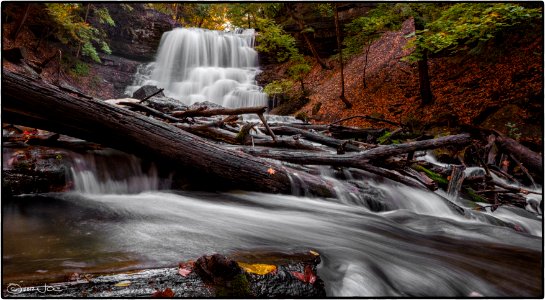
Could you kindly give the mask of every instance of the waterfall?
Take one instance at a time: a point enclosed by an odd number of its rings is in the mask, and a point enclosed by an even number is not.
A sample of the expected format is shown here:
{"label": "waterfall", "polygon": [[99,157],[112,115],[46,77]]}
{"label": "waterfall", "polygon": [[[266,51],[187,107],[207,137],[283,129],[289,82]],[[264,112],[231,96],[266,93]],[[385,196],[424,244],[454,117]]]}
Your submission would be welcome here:
{"label": "waterfall", "polygon": [[71,159],[73,162],[70,171],[73,183],[74,190],[78,192],[92,194],[130,194],[139,193],[144,191],[157,190],[170,187],[169,179],[164,179],[159,177],[156,167],[152,163],[150,166],[144,167],[142,162],[139,158],[111,149],[105,150],[98,150],[83,156],[74,154]]}
{"label": "waterfall", "polygon": [[251,29],[233,32],[224,32],[193,28],[177,28],[163,34],[155,62],[139,67],[132,86],[127,87],[126,94],[130,95],[140,87],[146,85],[155,85],[163,89],[166,96],[177,99],[187,104],[204,101],[209,101],[227,107],[240,107],[266,105],[268,100],[266,95],[255,81],[255,77],[259,70],[258,66],[257,53],[253,47],[255,31]]}

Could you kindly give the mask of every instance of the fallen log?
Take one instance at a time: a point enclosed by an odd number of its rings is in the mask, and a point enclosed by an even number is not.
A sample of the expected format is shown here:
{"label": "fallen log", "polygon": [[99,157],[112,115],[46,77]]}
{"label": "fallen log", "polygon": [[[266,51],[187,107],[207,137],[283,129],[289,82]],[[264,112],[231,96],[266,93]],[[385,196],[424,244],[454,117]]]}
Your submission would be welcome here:
{"label": "fallen log", "polygon": [[504,136],[498,135],[495,140],[499,147],[501,149],[511,154],[523,165],[528,169],[533,172],[539,175],[543,175],[543,160],[542,155],[535,152],[522,145],[516,141],[508,137]]}
{"label": "fallen log", "polygon": [[289,140],[285,139],[278,139],[275,141],[266,136],[258,139],[257,138],[252,141],[250,135],[247,140],[241,140],[237,138],[237,134],[223,129],[214,127],[209,124],[196,126],[187,125],[177,123],[179,124],[173,124],[177,127],[201,137],[224,142],[229,144],[238,145],[269,146],[267,147],[283,148],[319,151],[320,149],[302,141]]}
{"label": "fallen log", "polygon": [[[315,133],[300,129],[292,127],[286,126],[281,126],[279,127],[273,127],[272,130],[278,135],[300,135],[304,138],[310,141],[316,142],[324,145],[333,147],[337,148],[345,143],[345,141],[340,140],[333,138],[328,137],[321,134]],[[346,144],[343,148],[348,151],[354,151],[358,152],[362,150],[358,147],[350,144]]]}
{"label": "fallen log", "polygon": [[200,108],[192,110],[182,111],[174,111],[170,114],[174,117],[180,118],[191,117],[207,117],[219,115],[229,115],[252,114],[262,114],[266,111],[267,107],[263,106],[264,107],[250,107],[236,108],[232,109],[230,108],[208,109],[204,109]]}
{"label": "fallen log", "polygon": [[377,129],[355,128],[335,125],[331,125],[326,128],[331,134],[333,138],[342,139],[358,138],[369,142],[375,140],[386,132],[386,129]]}
{"label": "fallen log", "polygon": [[255,156],[270,158],[294,163],[305,164],[328,165],[350,167],[363,168],[367,165],[366,161],[379,159],[402,154],[412,151],[438,148],[446,146],[463,145],[468,145],[471,141],[469,134],[460,134],[451,136],[441,137],[436,139],[412,142],[401,144],[383,146],[371,149],[361,153],[351,153],[342,155],[320,154],[300,152],[293,152],[289,153],[270,150],[262,150],[248,149],[244,151]]}
{"label": "fallen log", "polygon": [[[158,162],[189,172],[195,172],[222,184],[230,189],[237,188],[275,193],[291,193],[290,173],[295,171],[274,162],[263,160],[241,152],[229,150],[173,126],[128,110],[105,103],[100,100],[62,92],[59,87],[29,77],[4,70],[2,78],[2,94],[3,117],[5,121],[64,134],[94,142],[143,157],[153,156]],[[330,197],[335,195],[333,184],[316,176],[298,172],[313,195]]]}
{"label": "fallen log", "polygon": [[134,110],[148,113],[152,115],[172,122],[181,122],[181,120],[177,118],[167,115],[159,111],[139,103],[129,102],[120,102],[117,104],[122,105],[128,106],[130,107]]}

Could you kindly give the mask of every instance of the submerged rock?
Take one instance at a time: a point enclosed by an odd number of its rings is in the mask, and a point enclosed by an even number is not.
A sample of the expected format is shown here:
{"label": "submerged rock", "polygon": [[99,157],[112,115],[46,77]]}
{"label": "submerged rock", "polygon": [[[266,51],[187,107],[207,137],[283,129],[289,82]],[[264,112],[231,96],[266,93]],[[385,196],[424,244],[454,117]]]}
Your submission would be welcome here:
{"label": "submerged rock", "polygon": [[[255,253],[238,253],[230,257],[217,254],[201,257],[195,262],[188,262],[180,263],[180,268],[173,268],[151,269],[134,272],[95,276],[88,274],[78,275],[69,281],[25,287],[13,283],[3,286],[3,297],[159,297],[308,297],[326,297],[323,281],[316,274],[316,268],[320,261],[318,253],[311,251],[302,253],[273,253],[269,252]],[[267,269],[268,273],[256,272],[254,266],[265,266],[273,266]]]}

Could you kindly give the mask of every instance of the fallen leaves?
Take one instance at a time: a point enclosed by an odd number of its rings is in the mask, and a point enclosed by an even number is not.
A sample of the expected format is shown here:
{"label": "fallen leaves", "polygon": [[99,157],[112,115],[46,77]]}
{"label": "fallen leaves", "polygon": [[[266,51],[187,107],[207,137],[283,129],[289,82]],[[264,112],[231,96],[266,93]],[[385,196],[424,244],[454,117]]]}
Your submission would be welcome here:
{"label": "fallen leaves", "polygon": [[273,175],[276,173],[276,170],[272,169],[274,168],[269,168],[267,171],[268,174]]}
{"label": "fallen leaves", "polygon": [[114,286],[119,287],[126,287],[130,285],[131,285],[132,282],[127,280],[123,281],[121,281],[115,284],[114,285]]}
{"label": "fallen leaves", "polygon": [[236,263],[245,271],[249,273],[260,275],[265,275],[276,271],[277,269],[278,268],[274,265],[264,264],[252,264],[240,262]]}
{"label": "fallen leaves", "polygon": [[306,265],[304,269],[304,273],[298,272],[291,272],[292,275],[298,279],[306,283],[312,284],[316,281],[317,277],[314,273],[311,266],[310,265]]}
{"label": "fallen leaves", "polygon": [[178,272],[181,276],[186,277],[192,272],[195,264],[195,262],[190,260],[191,261],[185,262],[183,262],[179,263],[179,267]]}
{"label": "fallen leaves", "polygon": [[165,288],[167,289],[163,290],[164,291],[158,290],[152,294],[152,297],[155,298],[172,298],[176,295],[175,294],[170,288]]}

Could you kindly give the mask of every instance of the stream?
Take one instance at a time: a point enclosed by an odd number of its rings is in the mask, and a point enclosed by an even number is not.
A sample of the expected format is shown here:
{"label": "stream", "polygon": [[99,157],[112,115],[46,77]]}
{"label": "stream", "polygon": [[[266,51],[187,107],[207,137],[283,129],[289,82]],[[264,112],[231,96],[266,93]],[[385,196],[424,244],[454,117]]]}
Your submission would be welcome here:
{"label": "stream", "polygon": [[[456,195],[441,194],[413,189],[370,175],[356,181],[363,194],[338,188],[336,198],[312,198],[306,196],[304,187],[297,185],[297,174],[292,174],[294,195],[277,195],[243,191],[205,192],[173,190],[172,177],[158,172],[152,163],[145,165],[135,157],[101,150],[87,155],[60,157],[72,161],[69,174],[74,187],[66,192],[14,196],[2,200],[3,268],[3,283],[17,282],[21,285],[65,280],[69,273],[96,273],[176,266],[178,262],[214,253],[228,254],[238,251],[317,251],[323,257],[317,273],[324,281],[328,297],[354,296],[359,297],[538,297],[543,295],[542,212],[502,205],[494,212],[473,210],[474,205]],[[253,48],[253,31],[223,33],[197,29],[176,29],[164,34],[155,61],[141,66],[132,85],[126,88],[129,95],[143,85],[152,84],[165,89],[165,95],[182,100],[186,104],[207,100],[228,107],[267,105],[267,97],[255,83],[255,76],[259,71],[256,52]],[[323,168],[323,177],[335,183],[333,171]],[[449,201],[465,208],[461,215]]]}
{"label": "stream", "polygon": [[[213,253],[229,254],[239,250],[295,251],[313,249],[321,254],[322,260],[317,272],[325,282],[328,296],[363,296],[462,297],[482,295],[488,297],[536,297],[542,292],[542,220],[540,215],[516,207],[502,206],[494,212],[458,214],[444,201],[447,196],[413,189],[370,177],[359,182],[368,192],[355,198],[346,191],[338,191],[338,197],[329,199],[238,191],[225,193],[172,191],[164,188],[168,185],[168,178],[159,178],[153,166],[144,167],[136,157],[128,156],[123,159],[116,152],[73,158],[79,162],[71,171],[75,187],[71,192],[16,196],[3,202],[3,282],[60,280],[72,272],[105,272],[157,267],[171,267],[182,261]],[[377,200],[389,203],[388,210],[374,212],[370,203]]]}

